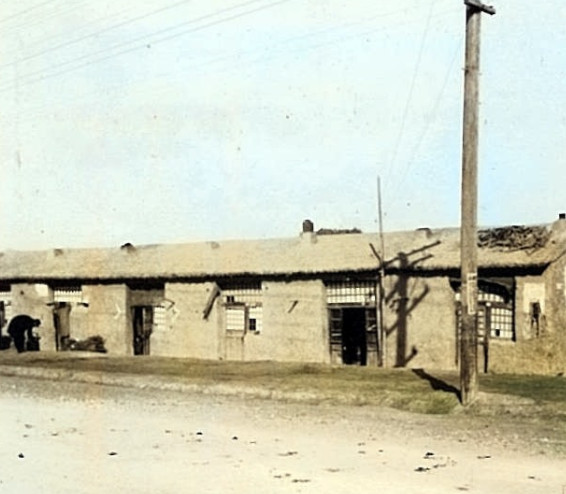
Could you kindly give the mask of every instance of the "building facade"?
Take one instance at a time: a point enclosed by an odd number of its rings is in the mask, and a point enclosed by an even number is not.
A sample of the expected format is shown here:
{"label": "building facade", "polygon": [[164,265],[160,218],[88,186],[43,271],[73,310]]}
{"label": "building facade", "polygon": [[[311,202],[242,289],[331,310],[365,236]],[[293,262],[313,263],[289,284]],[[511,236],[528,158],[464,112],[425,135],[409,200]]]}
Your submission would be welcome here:
{"label": "building facade", "polygon": [[[457,368],[459,355],[459,233],[458,229],[428,230],[385,234],[385,253],[378,249],[377,235],[328,231],[317,234],[308,224],[299,237],[290,239],[149,246],[125,245],[118,249],[80,249],[33,252],[7,252],[0,256],[0,315],[4,333],[9,318],[23,313],[42,319],[39,330],[41,351],[66,351],[75,343],[100,335],[108,353],[122,355],[149,355],[228,360],[267,360],[395,367]],[[478,315],[480,368],[486,371],[549,373],[565,370],[566,245],[566,220],[540,227],[507,227],[479,232]]]}

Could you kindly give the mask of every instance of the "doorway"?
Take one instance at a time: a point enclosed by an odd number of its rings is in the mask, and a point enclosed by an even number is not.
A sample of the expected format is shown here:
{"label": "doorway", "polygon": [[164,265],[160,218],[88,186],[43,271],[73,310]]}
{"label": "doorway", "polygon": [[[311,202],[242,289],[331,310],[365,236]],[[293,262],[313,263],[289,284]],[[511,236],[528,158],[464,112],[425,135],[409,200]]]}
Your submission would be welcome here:
{"label": "doorway", "polygon": [[55,343],[56,351],[60,351],[69,350],[70,344],[70,317],[71,305],[67,302],[59,302],[54,306],[53,313],[53,320],[55,331]]}
{"label": "doorway", "polygon": [[351,365],[357,364],[363,366],[367,365],[367,348],[366,325],[366,311],[362,308],[344,308],[342,312],[342,359],[344,364]]}
{"label": "doorway", "polygon": [[153,306],[133,306],[132,311],[133,337],[133,345],[134,355],[150,355],[150,338],[153,331],[154,314],[154,310]]}
{"label": "doorway", "polygon": [[378,339],[377,334],[376,311],[374,307],[334,307],[329,308],[329,328],[330,358],[332,363],[351,365],[378,365]]}

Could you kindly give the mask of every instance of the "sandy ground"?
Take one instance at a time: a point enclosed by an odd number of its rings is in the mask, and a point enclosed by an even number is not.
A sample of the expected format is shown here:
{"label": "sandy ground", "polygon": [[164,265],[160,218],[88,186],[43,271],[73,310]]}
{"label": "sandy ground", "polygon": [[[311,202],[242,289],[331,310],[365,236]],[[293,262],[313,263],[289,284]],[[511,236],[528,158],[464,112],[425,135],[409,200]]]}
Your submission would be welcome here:
{"label": "sandy ground", "polygon": [[441,417],[415,415],[378,408],[298,404],[125,388],[77,383],[61,383],[3,376],[0,381],[2,430],[0,444],[0,493],[104,493],[108,492],[157,493],[189,492],[214,493],[266,492],[273,493],[337,493],[370,492],[404,493],[493,492],[566,494],[566,459],[542,453],[537,446],[529,448],[518,438],[514,441],[489,433],[455,427]]}

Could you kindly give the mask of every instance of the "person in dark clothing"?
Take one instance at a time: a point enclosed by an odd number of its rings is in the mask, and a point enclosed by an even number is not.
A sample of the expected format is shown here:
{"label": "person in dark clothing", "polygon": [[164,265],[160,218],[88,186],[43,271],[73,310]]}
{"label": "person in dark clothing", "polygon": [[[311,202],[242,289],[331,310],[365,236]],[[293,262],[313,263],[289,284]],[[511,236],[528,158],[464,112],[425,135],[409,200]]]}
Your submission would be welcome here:
{"label": "person in dark clothing", "polygon": [[39,319],[35,319],[27,315],[18,315],[11,319],[7,331],[14,341],[14,343],[18,353],[24,352],[26,348],[26,332],[28,342],[35,340],[35,338],[32,332],[34,327],[38,327],[41,323]]}

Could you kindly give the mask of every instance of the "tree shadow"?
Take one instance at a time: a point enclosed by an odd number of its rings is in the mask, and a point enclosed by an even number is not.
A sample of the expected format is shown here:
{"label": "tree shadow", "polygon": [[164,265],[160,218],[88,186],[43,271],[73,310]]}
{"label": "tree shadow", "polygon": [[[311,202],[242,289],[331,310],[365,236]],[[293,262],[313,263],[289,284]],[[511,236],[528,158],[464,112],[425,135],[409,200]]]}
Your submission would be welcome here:
{"label": "tree shadow", "polygon": [[[426,298],[431,290],[426,282],[418,294],[409,289],[409,284],[413,277],[412,272],[419,264],[434,256],[426,251],[438,245],[441,241],[436,241],[408,252],[399,252],[397,256],[387,261],[384,266],[392,266],[393,262],[397,264],[397,281],[385,298],[385,302],[396,314],[395,320],[386,330],[387,337],[395,333],[395,367],[405,367],[419,353],[414,345],[409,351],[408,322],[411,314],[418,305]],[[424,254],[419,257],[415,258],[416,254]]]}
{"label": "tree shadow", "polygon": [[421,369],[412,369],[412,372],[420,378],[424,380],[428,381],[432,389],[436,391],[441,391],[454,394],[458,399],[461,403],[461,394],[459,389],[454,386],[449,384],[444,381],[433,376],[427,373],[424,369],[420,368]]}

